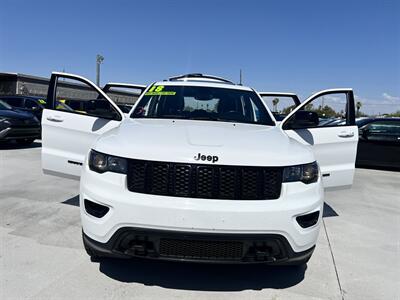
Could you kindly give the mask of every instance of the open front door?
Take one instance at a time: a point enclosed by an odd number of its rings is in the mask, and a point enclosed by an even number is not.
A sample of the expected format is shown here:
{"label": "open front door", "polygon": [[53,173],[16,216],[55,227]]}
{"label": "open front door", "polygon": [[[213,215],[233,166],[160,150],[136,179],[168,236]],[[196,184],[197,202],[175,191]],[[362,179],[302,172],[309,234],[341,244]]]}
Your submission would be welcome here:
{"label": "open front door", "polygon": [[96,139],[104,133],[118,126],[124,115],[118,107],[102,90],[89,80],[80,76],[64,73],[54,72],[51,77],[49,85],[46,107],[43,111],[42,120],[42,168],[44,173],[63,177],[80,178],[81,168],[86,156]]}
{"label": "open front door", "polygon": [[270,92],[262,92],[258,94],[262,97],[262,98],[265,103],[273,114],[275,118],[278,122],[283,120],[295,107],[299,106],[301,102],[296,94],[292,93]]}
{"label": "open front door", "polygon": [[281,128],[292,138],[304,144],[312,147],[321,170],[323,178],[324,187],[342,187],[352,185],[353,180],[358,139],[358,129],[355,123],[355,117],[354,98],[352,89],[332,89],[319,92],[311,96],[291,112],[280,124]]}
{"label": "open front door", "polygon": [[128,114],[130,111],[133,105],[137,100],[142,93],[146,90],[146,86],[137,84],[119,83],[107,83],[102,89],[117,105],[123,113]]}

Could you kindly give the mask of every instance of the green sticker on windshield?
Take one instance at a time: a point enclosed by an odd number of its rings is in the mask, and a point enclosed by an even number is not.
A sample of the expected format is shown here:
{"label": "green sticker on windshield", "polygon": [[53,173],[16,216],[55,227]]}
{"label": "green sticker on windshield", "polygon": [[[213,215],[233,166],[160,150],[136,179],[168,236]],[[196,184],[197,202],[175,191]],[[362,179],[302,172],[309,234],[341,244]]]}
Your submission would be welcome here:
{"label": "green sticker on windshield", "polygon": [[46,104],[46,101],[42,99],[40,99],[37,101],[41,104]]}
{"label": "green sticker on windshield", "polygon": [[164,86],[157,86],[153,85],[145,94],[147,96],[153,96],[164,95],[162,96],[169,95],[174,95],[177,93],[174,91],[164,91]]}

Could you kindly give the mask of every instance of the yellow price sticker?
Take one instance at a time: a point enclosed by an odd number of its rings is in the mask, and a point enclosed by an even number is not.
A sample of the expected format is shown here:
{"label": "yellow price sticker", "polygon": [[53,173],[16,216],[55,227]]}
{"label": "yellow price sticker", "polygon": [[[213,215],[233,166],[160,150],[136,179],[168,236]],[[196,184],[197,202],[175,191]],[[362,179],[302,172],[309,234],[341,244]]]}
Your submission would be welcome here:
{"label": "yellow price sticker", "polygon": [[166,87],[162,85],[158,86],[153,85],[145,94],[146,96],[150,96],[167,95],[174,95],[177,93],[174,91],[164,91],[164,87]]}

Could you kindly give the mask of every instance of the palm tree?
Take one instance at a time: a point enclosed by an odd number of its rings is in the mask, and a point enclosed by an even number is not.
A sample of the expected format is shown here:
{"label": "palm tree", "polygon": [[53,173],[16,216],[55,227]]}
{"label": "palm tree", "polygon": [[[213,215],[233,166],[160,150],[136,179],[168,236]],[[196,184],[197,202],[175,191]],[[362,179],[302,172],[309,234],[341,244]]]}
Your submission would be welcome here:
{"label": "palm tree", "polygon": [[356,115],[359,116],[361,107],[362,107],[362,103],[359,101],[357,101],[356,106],[357,111]]}
{"label": "palm tree", "polygon": [[279,98],[275,98],[272,100],[273,108],[274,112],[278,112],[277,106],[279,102]]}

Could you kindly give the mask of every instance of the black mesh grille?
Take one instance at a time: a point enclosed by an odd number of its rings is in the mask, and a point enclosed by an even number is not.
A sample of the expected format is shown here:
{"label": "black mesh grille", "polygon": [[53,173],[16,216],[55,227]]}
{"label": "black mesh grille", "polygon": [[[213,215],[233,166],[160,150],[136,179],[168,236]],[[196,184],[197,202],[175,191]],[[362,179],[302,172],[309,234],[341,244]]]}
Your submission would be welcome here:
{"label": "black mesh grille", "polygon": [[281,192],[282,172],[282,168],[274,167],[252,167],[188,164],[135,160],[130,160],[129,163],[127,181],[128,189],[133,192],[181,197],[220,199],[254,200],[273,199],[279,198]]}
{"label": "black mesh grille", "polygon": [[160,245],[159,252],[160,256],[187,259],[203,259],[234,260],[238,260],[242,258],[243,254],[243,246],[242,242],[228,241],[214,241],[192,240],[166,239],[160,239]]}

